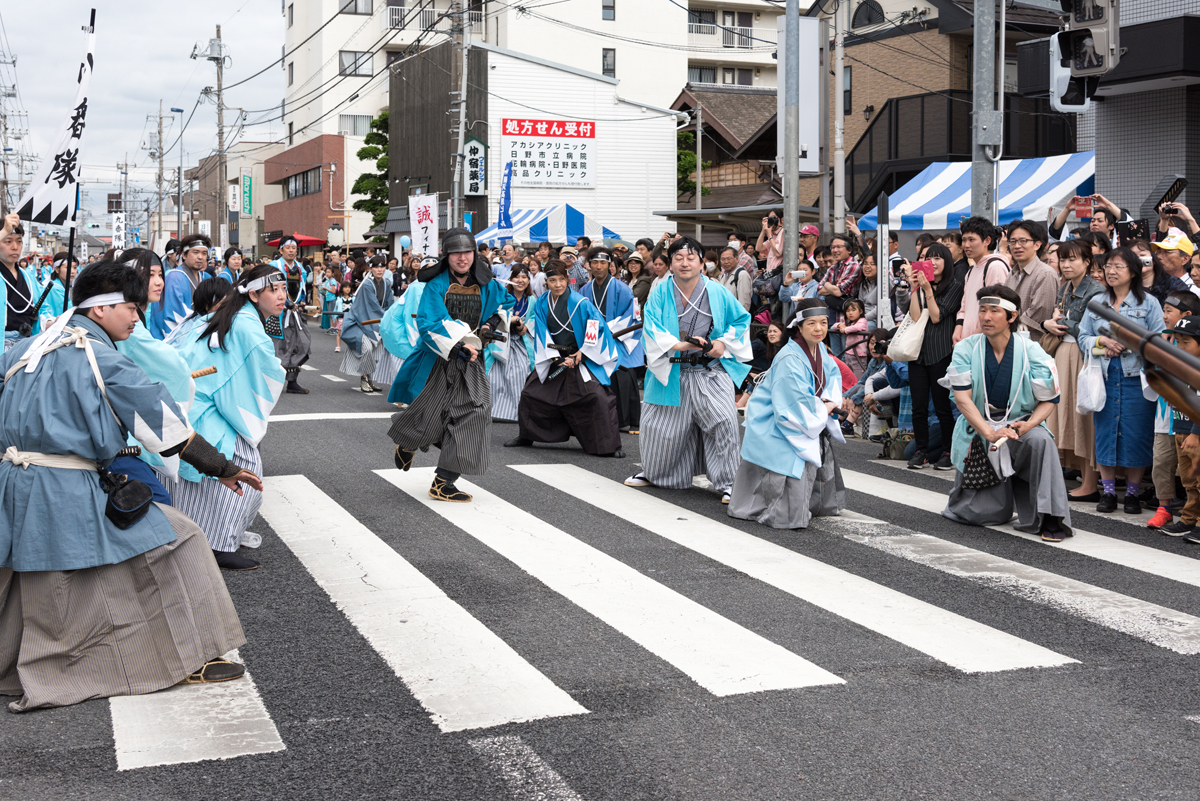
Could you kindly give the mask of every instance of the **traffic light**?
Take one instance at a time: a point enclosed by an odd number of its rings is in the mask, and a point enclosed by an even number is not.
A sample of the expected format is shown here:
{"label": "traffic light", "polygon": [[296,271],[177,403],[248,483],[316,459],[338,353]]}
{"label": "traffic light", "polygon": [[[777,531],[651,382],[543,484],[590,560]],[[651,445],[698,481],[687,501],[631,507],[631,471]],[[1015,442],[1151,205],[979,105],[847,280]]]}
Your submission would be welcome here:
{"label": "traffic light", "polygon": [[1050,37],[1050,96],[1052,108],[1061,112],[1085,112],[1098,88],[1100,76],[1112,71],[1119,64],[1121,52],[1119,40],[1119,0],[1060,0],[1066,30]]}

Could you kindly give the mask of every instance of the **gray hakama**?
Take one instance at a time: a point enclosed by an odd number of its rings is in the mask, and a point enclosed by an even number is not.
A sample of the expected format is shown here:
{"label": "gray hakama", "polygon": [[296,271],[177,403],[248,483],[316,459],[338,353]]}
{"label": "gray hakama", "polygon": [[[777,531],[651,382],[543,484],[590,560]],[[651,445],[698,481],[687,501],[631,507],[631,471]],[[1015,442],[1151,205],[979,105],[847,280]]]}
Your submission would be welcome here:
{"label": "gray hakama", "polygon": [[737,417],[733,382],[723,368],[714,365],[709,369],[680,369],[680,406],[670,406],[642,403],[641,449],[644,475],[655,486],[673,489],[691,488],[694,475],[705,473],[717,491],[724,493],[731,490],[740,459]]}
{"label": "gray hakama", "polygon": [[[216,480],[206,477],[198,482],[172,476],[155,471],[171,497],[173,506],[190,517],[206,536],[213,551],[232,552],[239,548],[243,535],[251,526],[262,504],[262,493],[243,484],[240,496]],[[232,462],[258,476],[263,476],[262,458],[258,448],[239,434],[236,440]]]}
{"label": "gray hakama", "polygon": [[173,507],[158,505],[177,536],[173,541],[121,562],[71,571],[15,572],[9,568],[0,568],[0,694],[23,696],[8,705],[12,712],[73,704],[96,698],[149,693],[175,685],[207,662],[247,643],[224,581],[201,530],[187,516]]}
{"label": "gray hakama", "polygon": [[1037,535],[1042,529],[1043,516],[1047,514],[1061,519],[1061,526],[1067,533],[1072,532],[1067,492],[1055,443],[1049,432],[1042,425],[1031,429],[1018,440],[1010,440],[1003,447],[1009,449],[1009,456],[1014,473],[1008,479],[993,487],[981,491],[962,488],[963,474],[957,471],[946,509],[941,513],[944,517],[965,524],[981,526],[1004,525],[1011,520],[1015,509],[1018,519],[1013,527],[1020,531]]}
{"label": "gray hakama", "polygon": [[523,336],[512,336],[508,346],[508,358],[504,361],[497,360],[493,362],[489,377],[492,395],[492,411],[494,419],[506,422],[516,422],[518,418],[518,410],[523,389],[532,371]]}
{"label": "gray hakama", "polygon": [[[280,321],[282,338],[272,337],[276,353],[286,373],[296,373],[309,359],[311,348],[311,341],[305,316],[294,310],[285,310]],[[272,333],[268,326],[268,334]]]}
{"label": "gray hakama", "polygon": [[774,472],[746,460],[742,460],[734,483],[728,510],[729,516],[753,521],[778,529],[798,529],[807,527],[812,517],[838,516],[845,507],[846,491],[829,435],[821,434],[822,466],[807,463],[800,479]]}
{"label": "gray hakama", "polygon": [[366,336],[361,339],[361,353],[356,353],[354,348],[348,344],[344,351],[340,371],[344,374],[356,377],[369,376],[373,374],[376,368],[378,351],[384,350],[381,340]]}
{"label": "gray hakama", "polygon": [[375,384],[389,388],[403,363],[402,359],[393,354],[384,347],[380,349],[376,366],[371,379]]}
{"label": "gray hakama", "polygon": [[438,359],[433,366],[423,389],[407,408],[393,415],[388,435],[401,449],[411,451],[427,451],[432,444],[440,449],[438,469],[458,475],[480,475],[486,472],[489,462],[489,436],[492,410],[490,390],[482,359],[466,363],[456,356],[450,360]]}

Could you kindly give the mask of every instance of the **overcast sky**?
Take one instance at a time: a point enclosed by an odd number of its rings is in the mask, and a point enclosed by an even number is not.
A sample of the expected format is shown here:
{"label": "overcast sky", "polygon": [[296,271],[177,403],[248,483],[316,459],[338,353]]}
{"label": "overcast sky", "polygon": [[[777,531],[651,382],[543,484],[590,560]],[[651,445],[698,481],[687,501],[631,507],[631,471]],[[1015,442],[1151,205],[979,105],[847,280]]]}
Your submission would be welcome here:
{"label": "overcast sky", "polygon": [[[31,151],[44,158],[75,94],[74,73],[85,47],[81,28],[87,23],[91,7],[97,9],[95,63],[82,153],[85,207],[102,214],[107,192],[116,191],[117,163],[130,158],[130,188],[154,189],[156,164],[142,148],[156,122],[147,116],[157,114],[160,98],[166,115],[170,106],[186,110],[173,122],[164,119],[164,138],[170,147],[203,88],[216,83],[214,63],[189,57],[195,44],[207,44],[219,23],[229,58],[224,80],[227,86],[254,74],[279,58],[284,28],[279,0],[207,0],[187,3],[176,0],[33,0],[29,2],[0,2],[0,19],[6,39],[0,36],[0,51],[17,56],[16,73],[21,105],[28,114]],[[277,65],[256,78],[225,93],[225,106],[246,108],[250,121],[278,115],[264,110],[278,105],[283,93],[283,74]],[[185,166],[194,166],[198,159],[216,150],[216,112],[214,104],[201,102],[183,138]],[[249,142],[278,137],[283,128],[277,122],[245,129],[240,138]],[[12,83],[12,67],[0,66],[0,86]],[[167,170],[179,166],[179,150],[166,154]],[[237,124],[238,111],[226,111],[226,126]],[[13,111],[12,99],[5,106]]]}

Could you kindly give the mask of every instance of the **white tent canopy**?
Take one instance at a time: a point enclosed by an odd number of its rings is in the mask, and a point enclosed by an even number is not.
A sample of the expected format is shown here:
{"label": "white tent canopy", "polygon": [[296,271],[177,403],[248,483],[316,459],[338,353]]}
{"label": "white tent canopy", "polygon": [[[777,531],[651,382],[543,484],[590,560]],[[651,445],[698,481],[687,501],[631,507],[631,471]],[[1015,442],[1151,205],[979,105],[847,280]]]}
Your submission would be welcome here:
{"label": "white tent canopy", "polygon": [[501,228],[498,223],[487,228],[475,235],[477,241],[492,245],[504,241],[514,241],[519,243],[550,242],[574,244],[579,237],[586,236],[596,242],[608,238],[620,238],[617,234],[568,204],[562,204],[548,208],[516,210],[511,211],[512,228]]}

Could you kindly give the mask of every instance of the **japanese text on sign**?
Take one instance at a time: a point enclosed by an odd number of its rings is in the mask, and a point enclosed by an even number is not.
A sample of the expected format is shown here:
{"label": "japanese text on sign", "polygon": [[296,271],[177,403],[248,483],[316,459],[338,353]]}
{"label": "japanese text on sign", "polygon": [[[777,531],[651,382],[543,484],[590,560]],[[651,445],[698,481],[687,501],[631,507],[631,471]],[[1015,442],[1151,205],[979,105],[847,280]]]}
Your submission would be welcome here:
{"label": "japanese text on sign", "polygon": [[411,231],[412,253],[426,255],[438,255],[438,246],[439,240],[437,194],[419,195],[409,197],[409,214]]}
{"label": "japanese text on sign", "polygon": [[468,196],[479,196],[486,195],[486,189],[487,149],[484,143],[472,138],[466,141],[464,149],[464,165],[465,173],[464,194]]}
{"label": "japanese text on sign", "polygon": [[504,160],[513,163],[512,186],[537,187],[595,188],[595,153],[596,127],[594,122],[555,120],[503,119],[501,144]]}

